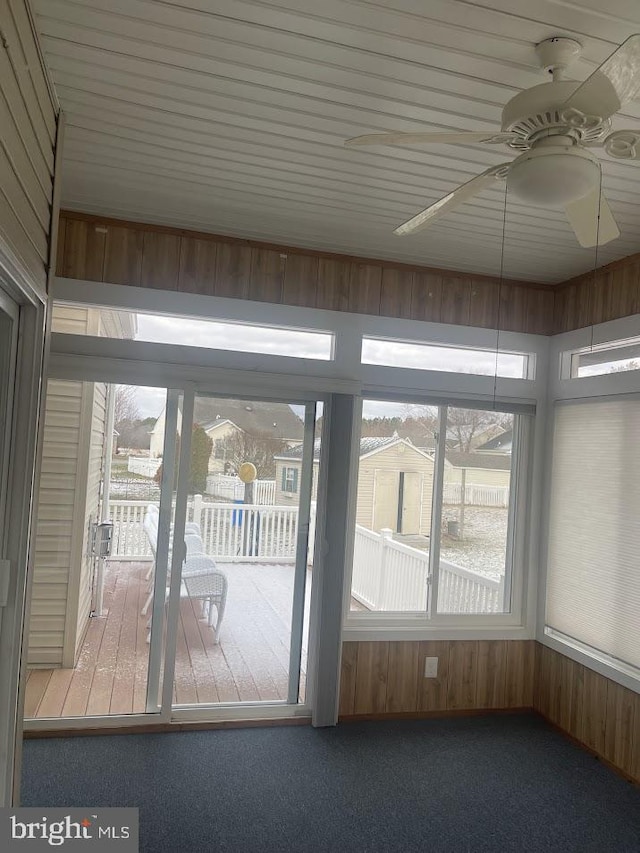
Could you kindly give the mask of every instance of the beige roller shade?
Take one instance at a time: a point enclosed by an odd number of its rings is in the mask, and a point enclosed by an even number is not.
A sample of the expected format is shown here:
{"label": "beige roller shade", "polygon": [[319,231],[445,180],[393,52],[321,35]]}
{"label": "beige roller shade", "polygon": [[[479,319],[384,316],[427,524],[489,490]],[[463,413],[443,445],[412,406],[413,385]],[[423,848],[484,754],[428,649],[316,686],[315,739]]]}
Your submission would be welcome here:
{"label": "beige roller shade", "polygon": [[629,665],[640,668],[640,399],[609,400],[605,401],[558,405],[555,416],[549,539],[546,616],[547,626]]}

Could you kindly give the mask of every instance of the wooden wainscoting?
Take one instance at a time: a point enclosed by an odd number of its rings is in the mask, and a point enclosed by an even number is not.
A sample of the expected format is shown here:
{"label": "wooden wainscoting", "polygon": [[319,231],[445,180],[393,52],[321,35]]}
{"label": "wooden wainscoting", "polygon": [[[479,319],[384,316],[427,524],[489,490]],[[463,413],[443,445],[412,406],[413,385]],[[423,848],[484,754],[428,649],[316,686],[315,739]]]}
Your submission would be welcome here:
{"label": "wooden wainscoting", "polygon": [[554,293],[552,286],[496,278],[280,246],[166,227],[129,222],[64,211],[60,218],[58,256],[56,274],[63,277],[309,307],[550,335],[553,329]]}
{"label": "wooden wainscoting", "polygon": [[[533,704],[535,641],[480,640],[475,641],[371,642],[348,642],[343,645],[339,714],[341,718],[364,716],[441,713],[501,709],[531,708]],[[438,657],[438,674],[436,678],[424,678],[425,657]]]}
{"label": "wooden wainscoting", "polygon": [[640,255],[633,255],[600,268],[596,273],[592,271],[577,277],[557,286],[554,311],[555,316],[554,333],[564,332],[638,313],[640,313]]}
{"label": "wooden wainscoting", "polygon": [[640,783],[640,695],[553,650],[539,643],[536,659],[534,706],[539,713],[629,777]]}

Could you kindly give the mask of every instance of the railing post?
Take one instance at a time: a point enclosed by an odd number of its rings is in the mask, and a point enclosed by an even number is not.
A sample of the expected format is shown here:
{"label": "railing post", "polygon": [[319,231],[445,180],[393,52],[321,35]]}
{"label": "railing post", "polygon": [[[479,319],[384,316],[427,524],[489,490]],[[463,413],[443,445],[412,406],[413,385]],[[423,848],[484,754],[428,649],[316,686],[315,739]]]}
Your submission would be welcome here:
{"label": "railing post", "polygon": [[383,610],[387,609],[386,605],[387,585],[387,574],[386,570],[387,556],[387,550],[390,545],[393,531],[387,528],[383,528],[380,532],[380,537],[378,545],[378,556],[380,568],[380,574],[377,600],[375,609],[379,610]]}
{"label": "railing post", "polygon": [[505,584],[505,575],[501,575],[499,583],[498,598],[498,608],[496,612],[504,612],[505,608],[504,606]]}
{"label": "railing post", "polygon": [[198,523],[202,528],[202,521],[201,517],[202,513],[203,496],[199,494],[193,495],[193,522]]}

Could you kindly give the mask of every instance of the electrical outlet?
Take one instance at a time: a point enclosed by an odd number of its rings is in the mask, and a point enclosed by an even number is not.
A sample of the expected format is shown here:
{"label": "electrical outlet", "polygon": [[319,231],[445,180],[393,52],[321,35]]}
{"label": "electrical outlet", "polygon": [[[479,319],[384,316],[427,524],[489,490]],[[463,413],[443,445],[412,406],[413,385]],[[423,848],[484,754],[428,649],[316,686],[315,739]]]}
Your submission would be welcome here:
{"label": "electrical outlet", "polygon": [[438,668],[438,657],[426,657],[425,659],[424,678],[437,678]]}

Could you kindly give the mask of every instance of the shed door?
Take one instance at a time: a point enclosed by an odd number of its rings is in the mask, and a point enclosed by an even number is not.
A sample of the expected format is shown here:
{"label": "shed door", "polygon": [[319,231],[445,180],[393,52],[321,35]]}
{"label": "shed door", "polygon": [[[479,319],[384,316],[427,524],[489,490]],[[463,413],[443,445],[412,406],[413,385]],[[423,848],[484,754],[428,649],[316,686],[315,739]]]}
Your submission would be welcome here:
{"label": "shed door", "polygon": [[373,526],[374,532],[386,528],[396,531],[398,520],[399,476],[399,472],[382,469],[375,469],[374,476],[374,491]]}
{"label": "shed door", "polygon": [[399,532],[406,534],[420,534],[421,507],[422,475],[418,472],[403,472],[401,477],[403,486],[401,497],[402,503],[401,526],[399,524]]}

